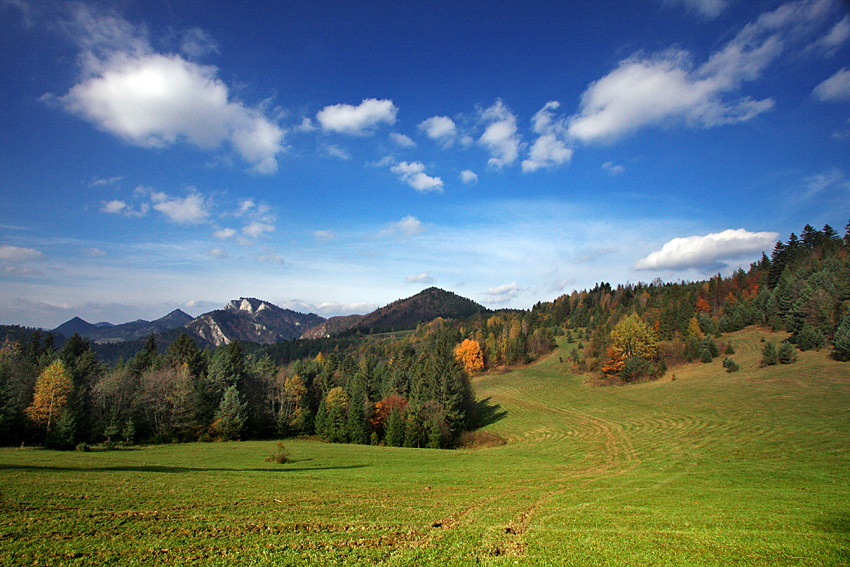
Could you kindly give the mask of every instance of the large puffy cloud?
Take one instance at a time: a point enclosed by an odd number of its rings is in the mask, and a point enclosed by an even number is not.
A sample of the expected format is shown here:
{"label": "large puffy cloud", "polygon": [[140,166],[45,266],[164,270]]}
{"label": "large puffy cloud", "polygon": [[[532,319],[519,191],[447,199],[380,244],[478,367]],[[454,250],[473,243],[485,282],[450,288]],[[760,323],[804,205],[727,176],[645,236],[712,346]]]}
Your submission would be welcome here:
{"label": "large puffy cloud", "polygon": [[486,148],[491,154],[488,164],[497,168],[513,164],[518,157],[522,142],[518,132],[516,115],[499,99],[490,107],[481,111],[481,119],[486,125],[485,130],[478,140],[478,144]]}
{"label": "large puffy cloud", "polygon": [[775,232],[750,232],[744,229],[730,229],[719,233],[681,238],[675,238],[664,244],[661,250],[653,252],[635,264],[636,270],[658,270],[662,269],[681,270],[692,268],[714,270],[723,265],[726,261],[738,259],[757,254],[774,245],[779,235]]}
{"label": "large puffy cloud", "polygon": [[361,136],[371,134],[380,124],[395,124],[398,109],[391,100],[369,98],[362,101],[360,105],[339,104],[327,106],[317,113],[316,119],[325,131]]}
{"label": "large puffy cloud", "polygon": [[569,134],[583,142],[612,142],[647,126],[684,123],[690,126],[710,127],[746,121],[771,109],[775,102],[770,98],[759,100],[733,94],[747,82],[758,79],[790,46],[810,41],[830,17],[832,4],[823,0],[785,3],[773,11],[761,15],[710,56],[704,64],[695,67],[690,53],[683,50],[669,50],[656,55],[636,54],[622,61],[615,70],[590,85],[582,95],[579,112],[571,119]]}
{"label": "large puffy cloud", "polygon": [[820,100],[825,101],[840,101],[850,99],[850,68],[843,68],[814,88],[813,95]]}
{"label": "large puffy cloud", "polygon": [[443,189],[443,180],[439,177],[434,177],[430,176],[425,173],[425,166],[420,162],[403,162],[391,166],[391,171],[397,174],[401,180],[419,192],[441,192]]}
{"label": "large puffy cloud", "polygon": [[102,129],[134,144],[146,147],[164,147],[182,140],[206,150],[215,149],[228,142],[256,173],[270,174],[277,170],[276,155],[283,151],[284,131],[260,110],[230,99],[228,87],[216,77],[216,67],[199,65],[176,55],[147,54],[136,56],[116,54],[100,68],[96,74],[78,83],[61,99],[67,109],[83,117]]}

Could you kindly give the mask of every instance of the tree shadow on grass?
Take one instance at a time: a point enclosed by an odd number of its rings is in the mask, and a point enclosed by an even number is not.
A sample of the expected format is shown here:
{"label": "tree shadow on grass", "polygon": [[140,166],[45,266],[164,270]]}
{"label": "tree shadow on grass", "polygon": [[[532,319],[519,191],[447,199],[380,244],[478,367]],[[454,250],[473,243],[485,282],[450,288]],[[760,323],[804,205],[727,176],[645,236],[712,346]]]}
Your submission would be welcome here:
{"label": "tree shadow on grass", "polygon": [[836,550],[834,562],[829,565],[850,565],[850,549],[846,544],[847,540],[850,535],[850,512],[841,512],[829,517],[825,522],[821,523],[827,532],[837,535],[837,540],[842,544],[840,548]]}
{"label": "tree shadow on grass", "polygon": [[0,471],[8,470],[12,471],[16,470],[34,472],[140,472],[163,473],[214,472],[250,472],[279,473],[307,471],[341,470],[365,468],[369,465],[325,466],[305,467],[289,467],[284,464],[277,467],[257,468],[191,467],[156,465],[130,465],[95,467],[69,467],[46,465],[20,465],[0,464]]}
{"label": "tree shadow on grass", "polygon": [[492,404],[491,401],[492,398],[488,397],[477,401],[476,406],[476,415],[477,427],[484,427],[492,424],[504,419],[507,415],[507,411],[503,410],[499,404]]}

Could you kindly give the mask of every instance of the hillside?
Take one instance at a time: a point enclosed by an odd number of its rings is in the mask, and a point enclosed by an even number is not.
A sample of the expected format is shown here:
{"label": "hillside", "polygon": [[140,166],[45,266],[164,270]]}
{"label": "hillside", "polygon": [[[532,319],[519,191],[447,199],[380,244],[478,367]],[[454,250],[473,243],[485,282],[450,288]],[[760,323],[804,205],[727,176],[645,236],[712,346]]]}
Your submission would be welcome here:
{"label": "hillside", "polygon": [[[474,380],[486,432],[503,436],[509,443],[477,450],[445,451],[286,440],[290,462],[280,465],[263,460],[276,449],[274,442],[172,444],[98,453],[0,449],[0,476],[9,517],[2,546],[8,562],[17,564],[54,563],[83,552],[89,563],[104,563],[119,555],[127,562],[150,563],[166,557],[172,563],[271,564],[312,565],[566,565],[644,565],[693,566],[842,565],[850,553],[845,502],[850,501],[850,423],[845,417],[850,398],[848,367],[817,351],[803,352],[795,365],[759,367],[759,352],[764,340],[777,342],[788,335],[749,328],[728,335],[742,370],[728,375],[719,362],[685,365],[661,380],[622,387],[594,387],[564,363],[574,345],[561,342],[560,349],[536,364],[520,370],[481,375]],[[101,530],[104,521],[118,526],[110,533]]]}
{"label": "hillside", "polygon": [[366,330],[397,330],[413,327],[419,323],[431,321],[438,317],[449,319],[463,319],[487,311],[483,306],[454,293],[431,287],[409,298],[396,301],[367,315],[357,324],[355,328]]}

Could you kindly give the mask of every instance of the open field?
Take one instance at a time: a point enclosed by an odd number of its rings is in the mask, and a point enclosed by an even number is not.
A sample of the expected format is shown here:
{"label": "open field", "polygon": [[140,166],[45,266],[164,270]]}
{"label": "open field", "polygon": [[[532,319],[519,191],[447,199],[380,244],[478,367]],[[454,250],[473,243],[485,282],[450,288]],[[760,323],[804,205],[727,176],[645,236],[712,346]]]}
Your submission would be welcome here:
{"label": "open field", "polygon": [[0,449],[0,563],[8,565],[178,564],[237,565],[850,565],[850,365],[831,361],[825,353],[799,353],[798,364],[758,369],[760,338],[782,338],[750,328],[730,336],[741,372],[726,374],[721,359],[678,369],[659,381],[623,387],[594,387],[569,372],[562,349],[531,368],[476,378],[476,393],[491,408],[489,429],[511,440],[507,445],[474,451],[436,451],[287,441],[292,462],[281,466],[263,461],[275,448],[273,441],[159,446],[111,452],[63,453],[41,450]]}

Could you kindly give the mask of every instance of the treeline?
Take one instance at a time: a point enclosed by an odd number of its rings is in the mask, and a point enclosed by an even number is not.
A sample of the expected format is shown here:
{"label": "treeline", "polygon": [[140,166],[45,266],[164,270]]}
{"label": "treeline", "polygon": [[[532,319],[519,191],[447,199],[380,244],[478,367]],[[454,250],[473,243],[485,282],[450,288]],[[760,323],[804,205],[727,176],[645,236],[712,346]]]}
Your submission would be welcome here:
{"label": "treeline", "polygon": [[465,321],[437,319],[398,336],[354,336],[266,345],[232,343],[215,349],[203,350],[185,333],[161,351],[153,334],[133,357],[110,366],[100,362],[92,342],[75,334],[57,350],[48,337],[35,330],[7,337],[0,350],[0,444],[36,443],[59,448],[72,448],[81,444],[220,440],[314,435],[327,441],[442,448],[454,446],[460,434],[476,426],[476,403],[468,375],[499,365],[526,363],[555,348],[554,335],[561,331],[551,318],[530,312],[506,312],[487,316],[477,315]]}
{"label": "treeline", "polygon": [[[660,281],[615,287],[603,282],[591,290],[561,296],[553,302],[537,305],[533,310],[550,314],[567,329],[570,339],[579,343],[572,354],[572,363],[581,370],[597,371],[629,381],[644,376],[660,375],[671,365],[694,360],[709,361],[721,354],[717,341],[725,334],[755,325],[791,333],[788,342],[800,350],[829,349],[837,360],[850,360],[850,226],[849,222],[843,238],[828,224],[820,231],[807,224],[799,237],[793,232],[787,242],[778,241],[770,257],[765,254],[747,270],[739,269],[729,277],[715,276],[706,281],[689,283],[664,283]],[[645,344],[641,355],[633,355],[633,341]]]}

